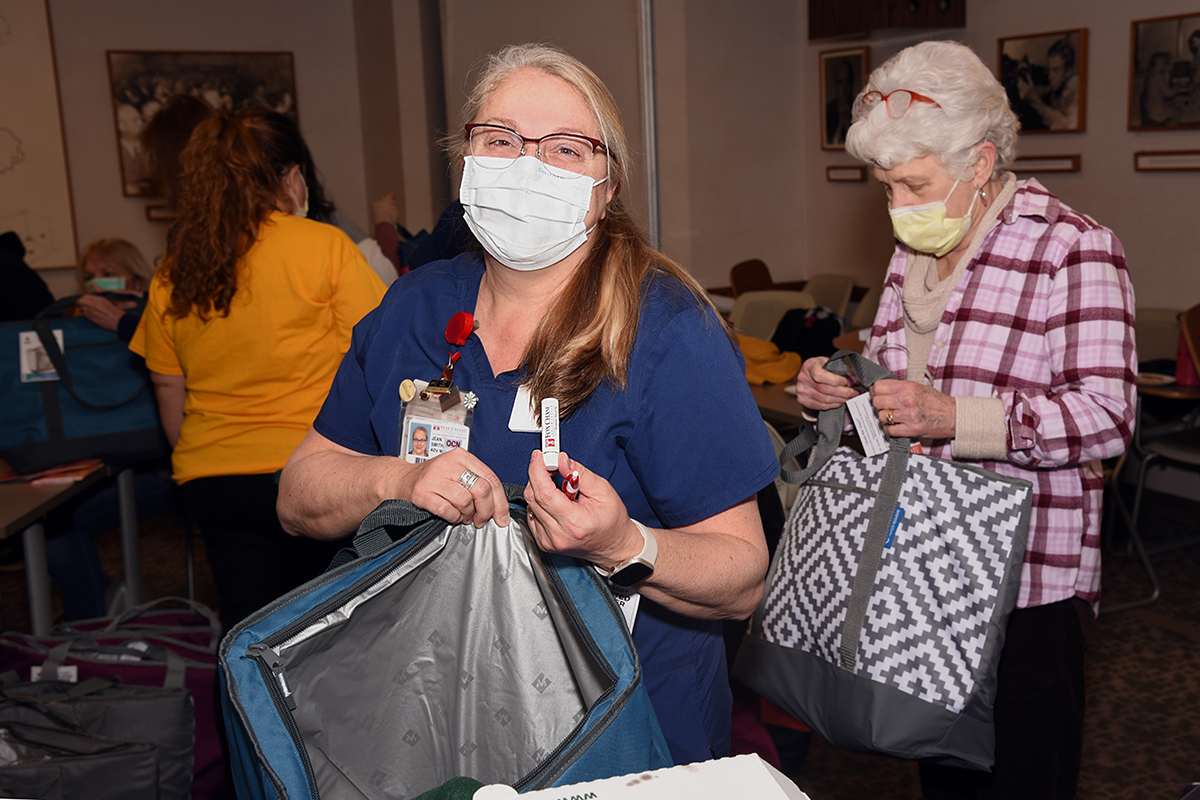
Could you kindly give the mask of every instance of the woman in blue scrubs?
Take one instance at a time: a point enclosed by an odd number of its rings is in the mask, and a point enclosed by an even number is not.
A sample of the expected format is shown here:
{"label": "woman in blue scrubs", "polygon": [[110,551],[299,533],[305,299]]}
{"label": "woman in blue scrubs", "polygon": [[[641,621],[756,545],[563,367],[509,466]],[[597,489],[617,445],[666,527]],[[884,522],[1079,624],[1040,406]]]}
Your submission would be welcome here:
{"label": "woman in blue scrubs", "polygon": [[[329,539],[345,536],[384,499],[403,498],[450,521],[509,523],[501,481],[527,485],[529,528],[541,549],[586,559],[642,595],[633,631],[650,696],[677,764],[729,754],[730,700],[719,620],[748,617],[761,597],[768,556],[754,495],[778,473],[772,447],[744,377],[742,360],[700,286],[685,270],[649,245],[622,205],[630,154],[614,99],[591,70],[564,52],[541,44],[507,47],[490,58],[464,108],[464,131],[450,140],[451,157],[463,163],[462,199],[466,220],[484,251],[426,265],[396,281],[378,309],[361,322],[317,421],[282,473],[279,508],[282,523],[293,534]],[[453,369],[453,384],[476,397],[467,449],[446,450],[414,464],[400,454],[401,383],[439,378],[450,350],[461,354]],[[546,468],[529,405],[548,397],[559,400],[562,450],[555,473]],[[477,325],[460,346],[447,340],[447,324],[458,311],[472,314]],[[578,470],[578,498],[570,499],[554,482]]]}

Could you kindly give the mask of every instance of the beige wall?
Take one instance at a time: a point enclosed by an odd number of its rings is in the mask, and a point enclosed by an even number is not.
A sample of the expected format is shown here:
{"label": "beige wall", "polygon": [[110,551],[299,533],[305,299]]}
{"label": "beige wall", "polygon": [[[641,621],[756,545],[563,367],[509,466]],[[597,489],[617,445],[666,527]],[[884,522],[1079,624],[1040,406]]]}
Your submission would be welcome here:
{"label": "beige wall", "polygon": [[[1144,0],[1136,4],[1120,0],[1009,0],[998,2],[971,1],[967,10],[968,27],[944,34],[974,48],[992,69],[996,66],[997,38],[1085,27],[1089,29],[1087,132],[1026,136],[1020,141],[1020,153],[1028,155],[1081,154],[1082,172],[1075,174],[1044,174],[1038,178],[1067,203],[1113,229],[1124,244],[1139,306],[1185,307],[1200,301],[1200,227],[1194,222],[1200,201],[1200,172],[1140,173],[1133,170],[1133,152],[1141,150],[1200,149],[1200,131],[1130,132],[1127,128],[1131,20],[1197,12],[1195,0]],[[892,245],[881,191],[876,184],[829,184],[824,177],[825,166],[853,163],[845,154],[820,152],[817,125],[818,94],[816,76],[819,50],[857,44],[857,42],[805,45],[804,67],[806,74],[804,108],[808,110],[810,143],[805,148],[805,259],[798,277],[835,266],[865,284],[880,280]],[[873,66],[919,38],[871,41]]]}
{"label": "beige wall", "polygon": [[[499,6],[472,0],[440,0],[426,0],[217,0],[201,5],[130,0],[50,1],[79,243],[114,234],[131,239],[151,255],[163,251],[165,227],[145,221],[145,201],[121,196],[104,50],[286,50],[295,52],[301,124],[330,192],[351,217],[366,227],[369,199],[395,188],[409,229],[429,228],[458,183],[435,148],[444,125],[456,127],[469,69],[484,55],[509,42],[546,41],[560,44],[595,69],[615,93],[637,160],[627,200],[637,219],[645,219],[642,113],[638,65],[638,0],[570,5],[568,13],[543,0]],[[827,271],[851,273],[863,285],[879,280],[893,243],[877,185],[827,183],[826,166],[853,163],[845,154],[819,150],[817,53],[829,48],[869,44],[874,65],[920,36],[809,44],[804,3],[731,3],[726,0],[654,0],[662,236],[664,249],[709,285],[727,285],[729,266],[748,257],[765,259],[779,281]],[[1200,191],[1200,173],[1134,173],[1131,154],[1141,149],[1200,149],[1200,131],[1154,133],[1126,131],[1130,19],[1196,12],[1194,0],[1144,0],[1132,8],[1125,0],[1008,0],[1004,4],[972,0],[966,29],[937,33],[964,41],[994,65],[997,37],[1081,27],[1090,28],[1088,131],[1024,138],[1024,154],[1082,154],[1084,171],[1075,175],[1044,175],[1043,182],[1069,203],[1114,229],[1125,245],[1141,305],[1185,306],[1200,298],[1200,228],[1192,220]],[[70,289],[70,277],[50,275],[56,294]]]}
{"label": "beige wall", "polygon": [[[544,42],[560,46],[589,66],[606,84],[616,99],[635,159],[640,158],[644,151],[638,59],[638,6],[636,0],[609,0],[599,3],[564,3],[544,0],[502,4],[483,3],[478,0],[442,0],[447,121],[450,128],[457,130],[460,124],[459,113],[470,87],[470,71],[482,58],[506,44],[529,42]],[[642,181],[644,174],[642,162],[633,164],[633,186],[624,195],[626,206],[634,218],[644,222],[646,205]],[[457,196],[459,166],[455,165],[451,183],[453,196]]]}
{"label": "beige wall", "polygon": [[[145,220],[146,200],[122,196],[105,50],[197,50],[290,51],[294,53],[300,123],[326,187],[339,206],[361,226],[368,223],[366,190],[352,0],[207,0],[203,3],[151,2],[144,0],[49,0],[77,231],[80,246],[96,238],[118,236],[136,243],[150,258],[164,251],[166,226]],[[45,274],[57,295],[69,293],[73,286],[69,270]]]}

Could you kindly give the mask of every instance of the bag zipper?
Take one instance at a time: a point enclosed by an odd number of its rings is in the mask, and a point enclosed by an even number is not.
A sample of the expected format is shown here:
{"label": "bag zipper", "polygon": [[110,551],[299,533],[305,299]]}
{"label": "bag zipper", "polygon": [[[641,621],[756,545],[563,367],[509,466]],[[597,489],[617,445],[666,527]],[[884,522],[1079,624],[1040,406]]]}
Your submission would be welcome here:
{"label": "bag zipper", "polygon": [[[577,758],[579,753],[587,748],[602,734],[624,707],[637,685],[637,681],[631,681],[628,687],[619,695],[587,736],[575,739],[586,723],[588,714],[584,715],[569,735],[533,770],[512,786],[518,791],[545,788],[564,773]],[[576,607],[570,600],[565,584],[546,553],[542,553],[542,561],[551,584],[561,599],[573,624],[583,640],[586,648],[604,668],[605,674],[616,684],[617,675],[596,645]],[[633,641],[622,614],[610,592],[601,582],[599,576],[586,569],[585,573],[597,587],[622,631],[628,647],[636,654]],[[598,697],[593,707],[612,695],[614,688],[609,688]],[[561,762],[550,775],[550,766],[561,757]],[[638,678],[641,672],[638,660]]]}
{"label": "bag zipper", "polygon": [[[319,800],[320,795],[311,761],[292,713],[296,703],[281,687],[287,684],[281,655],[274,649],[308,627],[313,620],[324,616],[343,604],[347,598],[377,584],[412,558],[440,533],[438,519],[425,524],[430,529],[413,536],[405,554],[397,559],[391,569],[380,571],[368,579],[356,582],[296,620],[260,642],[249,644],[244,655],[255,660],[272,701],[290,736],[302,762],[313,800]],[[267,764],[267,760],[255,737],[253,741],[255,751],[260,763]],[[299,589],[276,601],[276,606],[286,605],[292,594],[303,595]],[[353,565],[352,570],[363,565],[350,561],[347,566]],[[331,581],[341,576],[330,576]]]}

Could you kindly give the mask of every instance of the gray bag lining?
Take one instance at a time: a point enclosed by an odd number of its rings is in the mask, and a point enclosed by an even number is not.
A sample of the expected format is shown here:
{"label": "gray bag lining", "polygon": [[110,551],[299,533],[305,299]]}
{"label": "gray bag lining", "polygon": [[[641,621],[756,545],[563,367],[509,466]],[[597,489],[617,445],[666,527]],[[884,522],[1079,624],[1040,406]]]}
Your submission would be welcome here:
{"label": "gray bag lining", "polygon": [[515,783],[543,762],[573,731],[595,701],[613,686],[607,668],[592,656],[550,588],[542,562],[516,514],[509,529],[490,523],[479,531],[467,524],[448,528],[369,590],[352,598],[278,647],[297,724],[323,798],[408,798],[461,774],[486,782]]}

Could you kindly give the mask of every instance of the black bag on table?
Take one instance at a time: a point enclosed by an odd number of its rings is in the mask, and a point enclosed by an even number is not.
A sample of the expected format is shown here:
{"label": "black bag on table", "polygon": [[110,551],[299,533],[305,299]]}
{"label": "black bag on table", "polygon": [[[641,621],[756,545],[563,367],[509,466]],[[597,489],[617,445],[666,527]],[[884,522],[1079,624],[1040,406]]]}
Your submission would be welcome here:
{"label": "black bag on table", "polygon": [[808,309],[792,309],[786,312],[773,333],[771,340],[781,351],[798,353],[804,360],[817,356],[829,356],[837,349],[832,341],[844,332],[843,320],[829,309],[824,307]]}
{"label": "black bag on table", "polygon": [[[164,457],[169,451],[161,429],[154,393],[143,359],[134,353],[116,335],[81,317],[63,318],[59,316],[79,298],[73,295],[52,304],[31,321],[0,324],[0,405],[5,409],[0,418],[0,456],[19,472],[26,473],[89,457],[124,462]],[[22,368],[22,333],[28,339],[35,336],[43,350],[29,353]],[[58,380],[35,380],[52,370],[57,372]],[[53,331],[62,331],[63,347],[59,347]]]}
{"label": "black bag on table", "polygon": [[89,734],[16,722],[2,722],[0,726],[0,796],[52,800],[159,800],[156,747],[148,743],[132,743]]}
{"label": "black bag on table", "polygon": [[6,683],[0,687],[0,723],[15,722],[94,735],[132,743],[150,743],[156,746],[160,800],[187,800],[191,797],[195,727],[195,714],[191,693],[184,687],[173,688],[125,685],[117,680],[94,677],[78,684],[45,679],[30,683]]}

